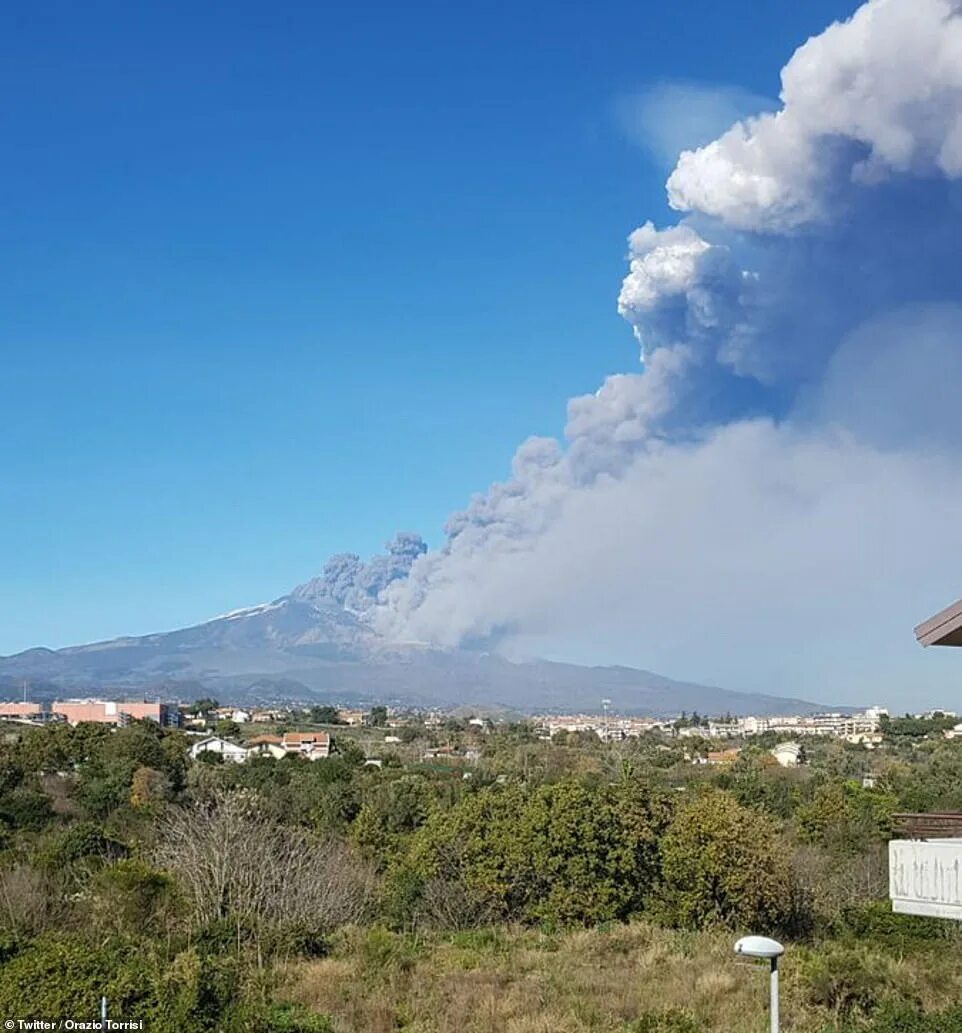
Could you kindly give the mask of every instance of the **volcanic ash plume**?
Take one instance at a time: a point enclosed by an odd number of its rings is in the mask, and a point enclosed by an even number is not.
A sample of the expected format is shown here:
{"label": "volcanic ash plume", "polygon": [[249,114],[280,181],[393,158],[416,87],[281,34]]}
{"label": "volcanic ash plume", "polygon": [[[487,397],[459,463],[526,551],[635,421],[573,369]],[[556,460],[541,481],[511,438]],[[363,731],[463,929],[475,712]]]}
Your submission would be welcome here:
{"label": "volcanic ash plume", "polygon": [[[782,72],[781,107],[738,123],[704,148],[682,153],[668,181],[669,199],[682,221],[660,230],[648,222],[629,236],[629,268],[617,304],[641,344],[642,370],[610,376],[595,394],[569,401],[565,441],[531,438],[517,450],[510,479],[477,496],[448,522],[446,546],[415,558],[406,579],[394,579],[381,594],[376,620],[393,637],[447,644],[482,643],[511,652],[540,650],[581,660],[598,654],[683,675],[725,679],[746,688],[810,689],[815,676],[830,690],[865,695],[865,678],[896,677],[913,661],[910,628],[919,617],[959,594],[962,573],[938,558],[962,515],[962,445],[954,423],[962,381],[962,8],[955,0],[873,0],[796,51]],[[854,643],[871,643],[869,667]]]}

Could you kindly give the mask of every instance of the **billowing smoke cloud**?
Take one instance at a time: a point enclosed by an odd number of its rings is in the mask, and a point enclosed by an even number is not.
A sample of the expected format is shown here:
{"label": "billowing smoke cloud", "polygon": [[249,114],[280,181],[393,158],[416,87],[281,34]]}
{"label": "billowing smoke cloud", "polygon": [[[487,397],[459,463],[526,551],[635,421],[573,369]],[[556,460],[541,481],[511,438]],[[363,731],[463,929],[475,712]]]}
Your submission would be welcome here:
{"label": "billowing smoke cloud", "polygon": [[[910,676],[917,689],[923,661],[911,642],[910,625],[962,592],[962,578],[944,553],[962,513],[962,442],[954,424],[962,376],[962,0],[870,0],[849,20],[806,42],[782,71],[781,108],[738,123],[713,142],[682,155],[668,181],[669,198],[684,220],[663,230],[647,223],[629,237],[629,266],[618,305],[641,345],[644,371],[610,376],[595,394],[570,401],[564,443],[536,437],[521,445],[508,480],[477,496],[449,521],[445,548],[417,557],[407,579],[394,579],[382,594],[374,619],[393,637],[448,644],[483,643],[511,652],[538,651],[581,660],[617,660],[737,686],[863,700],[885,695]],[[925,666],[933,693],[940,685],[939,660]]]}
{"label": "billowing smoke cloud", "polygon": [[720,138],[695,152],[684,152],[668,182],[669,199],[676,209],[714,215],[732,226],[752,230],[785,230],[830,217],[860,189],[905,175],[962,177],[962,112],[958,106],[962,81],[962,26],[959,0],[875,0],[862,6],[848,23],[836,24],[800,48],[782,72],[781,110],[737,124]]}
{"label": "billowing smoke cloud", "polygon": [[408,577],[415,561],[427,551],[427,546],[419,535],[403,531],[397,533],[385,546],[388,555],[374,557],[366,563],[355,553],[336,554],[326,562],[321,575],[299,586],[291,593],[292,597],[318,604],[332,603],[359,614],[365,614],[375,606],[380,595],[392,584]]}

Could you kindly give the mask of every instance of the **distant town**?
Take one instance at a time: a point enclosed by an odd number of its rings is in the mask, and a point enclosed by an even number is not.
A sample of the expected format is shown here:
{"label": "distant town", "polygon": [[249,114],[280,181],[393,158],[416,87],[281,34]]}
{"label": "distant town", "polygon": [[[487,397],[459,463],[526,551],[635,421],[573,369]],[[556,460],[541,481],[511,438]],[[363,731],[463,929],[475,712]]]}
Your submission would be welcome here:
{"label": "distant town", "polygon": [[[771,755],[784,768],[805,763],[804,739],[817,736],[839,740],[871,750],[882,744],[889,711],[876,705],[857,712],[832,712],[809,715],[708,717],[687,712],[665,718],[618,715],[605,700],[600,714],[542,714],[511,722],[499,717],[432,710],[426,712],[382,706],[364,708],[328,705],[222,706],[212,699],[192,702],[85,698],[50,701],[0,700],[0,721],[32,725],[63,723],[72,727],[85,722],[124,728],[134,721],[150,720],[170,729],[182,729],[191,739],[189,754],[194,761],[215,753],[221,761],[237,763],[258,757],[324,759],[336,752],[330,731],[379,729],[379,738],[364,745],[377,747],[365,761],[379,767],[390,750],[420,743],[419,760],[471,763],[480,759],[484,735],[507,723],[526,725],[532,738],[546,741],[578,736],[613,744],[652,735],[684,749],[684,758],[694,764],[725,764],[734,761],[742,751],[734,741],[764,739]],[[947,739],[962,737],[962,726],[954,712],[937,710],[905,717],[937,724],[938,734]],[[444,733],[472,732],[468,739]],[[431,743],[425,745],[421,733],[427,733]]]}

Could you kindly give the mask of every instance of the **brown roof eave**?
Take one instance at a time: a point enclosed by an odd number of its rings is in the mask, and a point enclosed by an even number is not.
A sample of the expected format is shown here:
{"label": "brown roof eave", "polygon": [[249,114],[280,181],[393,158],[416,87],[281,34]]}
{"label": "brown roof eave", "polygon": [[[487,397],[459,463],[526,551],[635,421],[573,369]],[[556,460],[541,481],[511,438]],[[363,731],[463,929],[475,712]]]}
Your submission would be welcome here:
{"label": "brown roof eave", "polygon": [[916,638],[923,646],[938,645],[962,646],[962,600],[959,600],[918,625],[915,629]]}

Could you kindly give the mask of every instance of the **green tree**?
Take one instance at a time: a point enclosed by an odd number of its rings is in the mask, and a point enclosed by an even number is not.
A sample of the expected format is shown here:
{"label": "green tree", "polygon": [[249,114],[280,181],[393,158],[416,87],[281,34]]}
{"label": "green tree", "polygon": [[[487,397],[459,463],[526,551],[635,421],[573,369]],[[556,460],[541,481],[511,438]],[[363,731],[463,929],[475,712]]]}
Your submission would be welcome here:
{"label": "green tree", "polygon": [[801,839],[819,846],[836,855],[858,855],[863,853],[873,844],[886,840],[891,837],[893,815],[897,808],[897,801],[894,796],[881,790],[864,788],[860,783],[852,781],[840,782],[832,781],[818,787],[810,803],[800,807],[795,816]]}
{"label": "green tree", "polygon": [[49,797],[45,793],[28,788],[21,787],[3,795],[0,799],[0,825],[5,825],[12,830],[23,829],[35,831],[41,830],[53,821],[54,815]]}
{"label": "green tree", "polygon": [[337,725],[345,723],[340,718],[336,707],[328,705],[322,705],[311,707],[308,715],[310,722],[318,724]]}
{"label": "green tree", "polygon": [[168,779],[164,773],[155,769],[145,766],[139,766],[133,773],[131,782],[130,805],[136,808],[145,808],[162,802],[169,796],[170,784]]}
{"label": "green tree", "polygon": [[666,806],[633,784],[595,786],[572,777],[531,790],[518,785],[486,787],[468,795],[450,811],[436,813],[414,838],[409,861],[423,880],[442,878],[463,883],[469,891],[485,899],[494,914],[531,921],[592,922],[623,918],[640,910],[657,881],[658,837],[665,824]]}
{"label": "green tree", "polygon": [[707,789],[679,808],[662,843],[662,913],[671,923],[694,929],[719,924],[762,932],[789,928],[794,918],[796,894],[789,856],[773,821],[757,810],[744,807],[728,792]]}
{"label": "green tree", "polygon": [[386,707],[382,705],[372,707],[369,713],[365,718],[365,723],[372,727],[386,727],[388,716]]}
{"label": "green tree", "polygon": [[367,757],[363,749],[354,739],[344,736],[338,736],[332,740],[332,749],[342,758],[344,762],[350,765],[361,765]]}
{"label": "green tree", "polygon": [[220,704],[215,698],[201,698],[187,705],[183,708],[186,713],[193,715],[202,715],[207,714],[218,709]]}
{"label": "green tree", "polygon": [[127,727],[121,728],[94,742],[79,770],[78,796],[89,816],[100,820],[114,810],[130,802],[135,772],[141,768],[150,768],[165,777],[171,759],[161,743],[166,732],[153,721],[134,721]]}
{"label": "green tree", "polygon": [[419,776],[404,775],[391,781],[378,783],[365,794],[364,801],[351,827],[351,837],[364,857],[374,862],[382,869],[397,858],[406,839],[424,824],[431,810],[433,795],[426,780]]}

